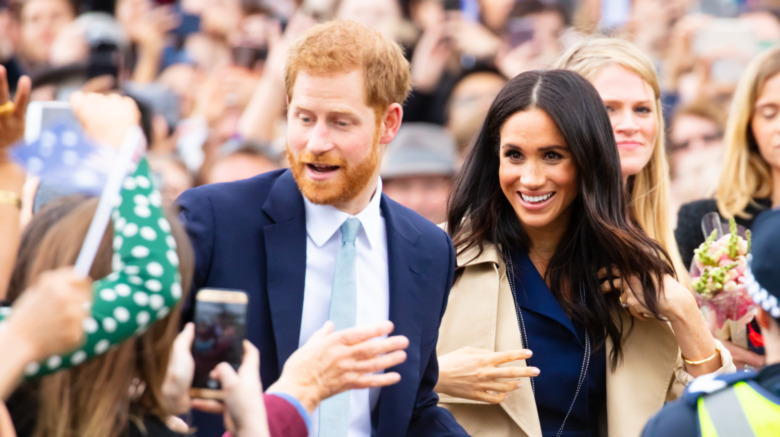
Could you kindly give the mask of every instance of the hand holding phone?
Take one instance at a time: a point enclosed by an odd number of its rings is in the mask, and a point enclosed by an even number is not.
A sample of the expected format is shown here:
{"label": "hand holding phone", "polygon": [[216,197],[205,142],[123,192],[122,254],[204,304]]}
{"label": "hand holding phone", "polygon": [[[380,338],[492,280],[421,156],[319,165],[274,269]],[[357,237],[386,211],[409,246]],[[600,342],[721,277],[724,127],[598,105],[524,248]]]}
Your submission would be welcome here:
{"label": "hand holding phone", "polygon": [[222,399],[223,395],[220,383],[217,379],[211,377],[211,372],[219,363],[226,362],[235,369],[239,368],[243,355],[243,347],[242,343],[245,337],[246,323],[246,312],[248,300],[246,293],[235,290],[203,289],[196,294],[194,325],[195,333],[192,348],[192,353],[195,363],[195,372],[190,396],[202,398]]}

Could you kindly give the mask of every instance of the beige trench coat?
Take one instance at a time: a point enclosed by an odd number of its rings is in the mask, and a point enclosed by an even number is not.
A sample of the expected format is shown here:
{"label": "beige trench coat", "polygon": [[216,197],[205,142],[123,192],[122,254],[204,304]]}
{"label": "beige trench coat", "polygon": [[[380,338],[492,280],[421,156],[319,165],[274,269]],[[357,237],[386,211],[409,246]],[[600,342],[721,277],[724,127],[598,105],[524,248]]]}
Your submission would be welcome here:
{"label": "beige trench coat", "polygon": [[[682,365],[676,340],[668,323],[653,320],[644,322],[636,320],[623,348],[623,358],[614,373],[607,366],[606,417],[601,417],[603,435],[610,437],[630,437],[639,435],[648,419],[662,408],[664,403],[677,397],[692,379]],[[473,260],[476,251],[467,252],[458,257],[458,266],[466,268],[453,286],[446,311],[441,324],[437,350],[439,356],[469,346],[497,352],[522,348],[516,313],[503,260],[495,246],[486,244],[483,253]],[[520,388],[510,393],[504,401],[497,405],[457,398],[440,393],[440,405],[450,410],[461,425],[472,435],[482,437],[528,436],[541,437],[541,429],[531,384],[526,382]],[[723,367],[717,373],[734,369],[730,354],[722,347]],[[612,343],[607,340],[607,354],[612,350]],[[524,360],[510,365],[526,366]]]}

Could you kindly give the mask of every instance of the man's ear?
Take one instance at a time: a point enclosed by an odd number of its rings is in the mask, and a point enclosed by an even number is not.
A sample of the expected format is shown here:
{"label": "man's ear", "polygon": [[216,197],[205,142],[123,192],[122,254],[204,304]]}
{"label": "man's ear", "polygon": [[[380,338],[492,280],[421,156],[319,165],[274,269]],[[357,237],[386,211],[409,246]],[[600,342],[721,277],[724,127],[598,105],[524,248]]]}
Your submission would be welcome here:
{"label": "man's ear", "polygon": [[400,127],[403,116],[403,110],[401,105],[397,103],[393,103],[388,105],[383,116],[382,122],[380,126],[382,130],[380,135],[379,144],[389,144],[394,138],[397,132]]}

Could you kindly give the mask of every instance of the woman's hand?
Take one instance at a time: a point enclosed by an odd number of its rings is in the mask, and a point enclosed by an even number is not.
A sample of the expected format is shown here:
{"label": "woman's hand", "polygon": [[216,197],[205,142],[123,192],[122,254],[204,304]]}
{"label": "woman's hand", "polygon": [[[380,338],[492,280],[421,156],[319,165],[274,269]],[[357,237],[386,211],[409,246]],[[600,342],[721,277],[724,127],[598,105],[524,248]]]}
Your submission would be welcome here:
{"label": "woman's hand", "polygon": [[530,358],[532,354],[531,350],[523,349],[499,352],[492,352],[482,349],[470,347],[465,347],[439,357],[439,379],[434,391],[456,397],[496,404],[502,402],[506,397],[508,393],[517,389],[521,386],[520,378],[539,376],[539,368],[531,367],[509,366],[498,367],[502,364]]}
{"label": "woman's hand", "polygon": [[[663,277],[663,286],[664,292],[658,296],[658,310],[661,317],[670,324],[678,343],[681,353],[684,358],[698,363],[685,363],[686,371],[695,377],[714,372],[721,368],[724,362],[718,352],[715,341],[699,310],[694,297],[690,291],[668,274]],[[602,291],[610,292],[613,288],[621,293],[619,298],[622,306],[634,317],[643,321],[652,316],[648,310],[641,292],[642,286],[638,278],[633,277],[625,282],[613,268],[612,274],[608,276],[604,268],[599,273],[599,277],[609,279],[602,283]]]}
{"label": "woman's hand", "polygon": [[70,103],[74,114],[86,134],[99,143],[116,147],[117,149],[122,146],[126,134],[132,127],[140,125],[140,112],[134,100],[129,97],[125,97],[115,94],[106,95],[102,94],[75,92],[70,97]]}
{"label": "woman's hand", "polygon": [[189,391],[194,375],[194,370],[195,364],[191,352],[192,343],[194,338],[194,324],[191,322],[186,324],[183,330],[176,338],[173,344],[171,354],[162,388],[162,392],[169,411],[175,414],[183,414],[190,410],[190,400]]}
{"label": "woman's hand", "polygon": [[31,360],[38,360],[57,354],[67,352],[78,346],[84,339],[83,321],[89,314],[88,308],[92,300],[92,281],[78,276],[70,266],[45,272],[36,279],[34,284],[26,290],[14,304],[12,314],[6,319],[9,328],[19,341],[29,346],[32,353],[27,358]]}
{"label": "woman's hand", "polygon": [[[601,269],[598,274],[602,281],[601,286],[602,292],[607,293],[614,290],[620,293],[619,300],[622,306],[634,317],[640,320],[646,320],[653,315],[647,307],[642,292],[643,287],[638,277],[632,277],[628,280],[624,280],[616,269],[613,269],[611,274],[607,276],[606,269]],[[663,282],[664,293],[658,296],[658,310],[662,320],[673,322],[681,318],[688,317],[694,312],[698,313],[698,306],[690,291],[669,275],[664,275]]]}
{"label": "woman's hand", "polygon": [[731,353],[733,361],[737,369],[740,370],[745,369],[745,365],[758,369],[762,368],[766,363],[766,357],[739,346],[729,341],[721,340],[725,348]]}
{"label": "woman's hand", "polygon": [[0,163],[4,160],[5,149],[24,137],[25,121],[27,106],[30,100],[31,86],[31,81],[29,77],[23,75],[18,82],[15,100],[11,102],[9,88],[7,78],[7,72],[4,66],[0,66]]}
{"label": "woman's hand", "polygon": [[258,349],[248,341],[243,341],[244,349],[244,355],[237,373],[228,363],[219,363],[210,373],[211,377],[221,382],[224,398],[224,404],[214,400],[198,399],[193,399],[193,405],[196,409],[212,413],[223,413],[226,427],[230,432],[238,437],[248,436],[257,437],[263,437],[269,435],[264,399],[260,377],[260,358]]}

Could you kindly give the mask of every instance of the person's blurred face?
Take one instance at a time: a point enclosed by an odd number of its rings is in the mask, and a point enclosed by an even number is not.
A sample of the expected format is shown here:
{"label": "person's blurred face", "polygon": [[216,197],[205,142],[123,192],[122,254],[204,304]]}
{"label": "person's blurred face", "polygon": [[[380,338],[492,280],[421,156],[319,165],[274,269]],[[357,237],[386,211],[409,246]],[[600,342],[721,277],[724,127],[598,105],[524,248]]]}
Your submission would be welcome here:
{"label": "person's blurred face", "polygon": [[504,27],[514,4],[514,0],[479,0],[479,8],[481,17],[485,25],[492,30],[496,32],[501,31]]}
{"label": "person's blurred face", "polygon": [[446,221],[446,208],[452,184],[451,176],[429,175],[418,175],[387,179],[383,179],[383,192],[391,198],[404,206],[408,207],[432,222],[437,224]]}
{"label": "person's blurred face", "polygon": [[354,210],[356,198],[369,199],[376,188],[379,165],[384,148],[380,152],[379,129],[374,109],[366,103],[363,71],[353,70],[347,73],[340,73],[324,76],[312,75],[304,71],[298,73],[289,103],[287,123],[288,159],[295,179],[303,194],[311,201],[318,204],[329,204],[346,211]]}
{"label": "person's blurred face", "polygon": [[537,14],[532,14],[532,24],[534,31],[533,38],[542,50],[556,53],[561,50],[560,37],[564,30],[564,18],[558,13],[554,11],[544,11]]}
{"label": "person's blurred face", "polygon": [[527,230],[555,233],[562,232],[569,224],[571,205],[578,194],[577,169],[569,148],[555,123],[544,111],[533,109],[516,113],[506,120],[500,131],[500,149],[499,179],[502,190],[523,226]]}
{"label": "person's blurred face", "polygon": [[768,164],[774,173],[780,172],[780,74],[776,74],[765,82],[753,109],[753,115],[751,119],[751,128],[760,153],[762,157]]}
{"label": "person's blurred face", "polygon": [[449,100],[447,118],[447,128],[453,133],[460,148],[469,143],[479,130],[492,102],[505,83],[504,77],[491,73],[474,73],[461,80],[455,87]]}
{"label": "person's blurred face", "polygon": [[621,168],[624,179],[639,173],[649,161],[654,150],[658,128],[654,94],[652,88],[638,75],[632,71],[618,65],[611,65],[600,70],[591,81],[603,100],[611,121],[616,140],[621,163]]}
{"label": "person's blurred face", "polygon": [[692,153],[708,149],[721,149],[723,146],[723,132],[718,124],[709,119],[690,114],[684,114],[676,117],[673,123],[669,138],[670,140],[670,159],[674,168],[677,162],[683,160]]}
{"label": "person's blurred face", "polygon": [[21,30],[21,48],[23,56],[29,61],[35,63],[42,63],[48,60],[52,43],[63,27],[74,19],[74,12],[67,0],[27,0],[21,10],[20,20]]}
{"label": "person's blurred face", "polygon": [[395,30],[394,26],[401,20],[401,10],[396,0],[343,0],[340,5],[336,15],[338,19],[355,21],[369,27],[377,30],[386,35],[392,36],[392,34]]}

